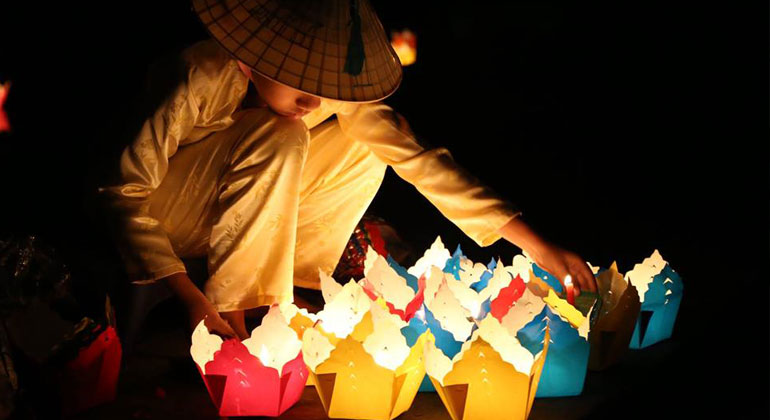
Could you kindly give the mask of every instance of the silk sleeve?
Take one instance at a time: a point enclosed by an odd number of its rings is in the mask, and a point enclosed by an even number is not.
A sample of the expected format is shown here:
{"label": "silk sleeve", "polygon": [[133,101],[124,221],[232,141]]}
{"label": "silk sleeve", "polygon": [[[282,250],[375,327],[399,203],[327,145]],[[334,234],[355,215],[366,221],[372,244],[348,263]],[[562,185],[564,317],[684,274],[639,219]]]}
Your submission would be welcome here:
{"label": "silk sleeve", "polygon": [[382,103],[349,105],[341,108],[336,114],[342,130],[349,137],[364,142],[379,159],[393,168],[400,177],[411,184],[444,215],[480,246],[488,246],[500,239],[499,229],[521,213],[513,204],[503,199],[456,163],[447,148],[426,149],[417,142],[404,118]]}
{"label": "silk sleeve", "polygon": [[179,80],[174,83],[175,87],[166,98],[143,123],[139,132],[121,154],[119,166],[118,184],[99,188],[98,192],[106,208],[107,216],[116,237],[118,250],[124,262],[129,279],[135,283],[149,283],[172,274],[186,271],[184,264],[174,251],[167,234],[157,219],[149,215],[149,197],[159,185],[167,172],[170,157],[176,153],[181,140],[188,137],[200,112],[191,84],[194,68],[185,68]]}

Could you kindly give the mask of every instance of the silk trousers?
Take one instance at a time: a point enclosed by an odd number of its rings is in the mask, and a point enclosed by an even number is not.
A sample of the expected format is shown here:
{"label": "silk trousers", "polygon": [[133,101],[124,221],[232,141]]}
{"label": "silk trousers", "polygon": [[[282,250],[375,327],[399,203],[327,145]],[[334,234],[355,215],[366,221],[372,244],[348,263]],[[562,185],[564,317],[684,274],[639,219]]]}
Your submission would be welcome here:
{"label": "silk trousers", "polygon": [[308,130],[302,121],[280,117],[266,108],[239,111],[234,116],[234,123],[226,129],[212,133],[200,141],[180,147],[170,160],[168,170],[160,185],[150,196],[149,213],[161,223],[178,258],[207,256],[209,278],[204,287],[205,294],[220,312],[246,309],[293,300],[293,286],[319,289],[319,269],[330,274],[334,269],[356,225],[373,199],[383,179],[386,167],[365,145],[345,136],[334,118]]}

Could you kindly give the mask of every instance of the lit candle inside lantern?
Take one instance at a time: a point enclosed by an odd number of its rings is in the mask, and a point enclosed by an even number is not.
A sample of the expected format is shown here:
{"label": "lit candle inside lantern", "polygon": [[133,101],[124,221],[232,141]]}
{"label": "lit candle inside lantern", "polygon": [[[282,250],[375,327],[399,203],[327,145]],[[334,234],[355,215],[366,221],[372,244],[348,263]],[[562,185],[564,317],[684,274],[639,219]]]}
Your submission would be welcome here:
{"label": "lit candle inside lantern", "polygon": [[564,280],[564,284],[567,292],[567,300],[569,304],[574,306],[575,304],[574,287],[572,283],[571,275],[567,275]]}

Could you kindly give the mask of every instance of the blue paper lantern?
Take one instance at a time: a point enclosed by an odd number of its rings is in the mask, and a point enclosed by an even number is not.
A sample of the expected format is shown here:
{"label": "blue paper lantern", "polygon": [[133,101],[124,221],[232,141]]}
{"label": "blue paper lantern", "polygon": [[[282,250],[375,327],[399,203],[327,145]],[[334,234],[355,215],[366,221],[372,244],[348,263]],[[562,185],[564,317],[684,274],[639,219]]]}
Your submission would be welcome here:
{"label": "blue paper lantern", "polygon": [[568,322],[563,320],[546,305],[539,315],[517,332],[517,337],[521,344],[534,355],[542,350],[546,326],[550,327],[551,342],[537,389],[536,397],[554,397],[575,396],[581,393],[584,385],[589,359],[590,345],[586,338],[580,336],[577,329],[573,328]]}
{"label": "blue paper lantern", "polygon": [[[445,355],[451,359],[461,350],[463,343],[455,340],[451,332],[444,330],[438,321],[427,307],[423,304],[422,309],[425,315],[425,321],[415,316],[409,322],[407,326],[401,329],[402,334],[406,339],[407,343],[410,347],[414,345],[420,335],[429,329],[434,336],[436,347],[442,351]],[[436,392],[435,388],[427,375],[423,380],[419,389],[420,392]]]}
{"label": "blue paper lantern", "polygon": [[653,278],[645,295],[630,344],[630,348],[639,349],[647,347],[671,337],[683,294],[683,284],[679,275],[666,264],[663,270]]}

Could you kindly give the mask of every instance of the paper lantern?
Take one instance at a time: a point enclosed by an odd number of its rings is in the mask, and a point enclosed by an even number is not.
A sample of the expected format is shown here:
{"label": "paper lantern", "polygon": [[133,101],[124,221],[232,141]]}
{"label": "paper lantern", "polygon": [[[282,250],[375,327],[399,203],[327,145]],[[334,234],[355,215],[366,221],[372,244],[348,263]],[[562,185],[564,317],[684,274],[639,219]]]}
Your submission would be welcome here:
{"label": "paper lantern", "polygon": [[382,298],[373,303],[362,286],[352,280],[345,285],[330,291],[322,288],[326,302],[323,310],[317,314],[319,320],[313,328],[305,331],[302,350],[317,391],[327,415],[331,418],[386,420],[393,419],[407,410],[414,399],[425,373],[422,357],[424,342],[431,333],[425,332],[410,348],[401,332],[406,323],[397,315],[391,314]]}
{"label": "paper lantern", "polygon": [[10,82],[5,82],[4,84],[0,84],[0,132],[10,131],[11,127],[8,118],[4,109],[4,105],[8,96],[11,84]]}
{"label": "paper lantern", "polygon": [[[285,319],[289,321],[289,327],[295,331],[299,340],[302,340],[305,330],[312,327],[317,320],[316,314],[310,313],[304,308],[299,308],[290,302],[289,304],[284,304],[279,307]],[[306,386],[313,386],[312,376],[308,375],[307,377]],[[322,279],[324,274],[321,273]]]}
{"label": "paper lantern", "polygon": [[671,337],[683,293],[683,285],[681,279],[673,270],[656,249],[652,255],[640,264],[636,264],[633,270],[626,274],[626,279],[636,287],[641,303],[641,311],[631,339],[630,347],[634,349],[644,348]]}
{"label": "paper lantern", "polygon": [[[470,319],[470,314],[460,303],[449,288],[445,277],[432,300],[421,308],[417,316],[411,319],[407,327],[402,329],[402,333],[406,338],[408,344],[413,345],[424,332],[429,331],[434,338],[434,344],[446,357],[453,358],[461,349],[463,344],[470,336],[475,325]],[[435,392],[435,387],[427,376],[420,386],[419,392]]]}
{"label": "paper lantern", "polygon": [[525,419],[529,415],[539,382],[549,345],[550,334],[546,326],[542,351],[534,356],[492,316],[487,316],[480,323],[478,328],[460,352],[451,359],[435,346],[433,340],[428,340],[425,346],[425,362],[426,370],[448,412],[453,420]]}
{"label": "paper lantern", "polygon": [[[475,326],[471,320],[481,320],[494,308],[499,311],[503,307],[505,312],[512,304],[512,296],[524,289],[524,283],[519,272],[523,272],[525,278],[529,278],[530,263],[522,256],[515,257],[513,265],[506,267],[499,261],[492,261],[487,265],[475,263],[463,255],[459,246],[452,256],[438,237],[434,243],[408,272],[412,275],[419,275],[425,278],[424,304],[416,317],[409,320],[409,326],[402,331],[410,344],[424,331],[429,330],[435,338],[435,346],[447,357],[452,358],[457,354]],[[421,393],[435,391],[432,381],[426,378],[420,388]],[[492,299],[496,299],[496,305],[492,305]]]}
{"label": "paper lantern", "polygon": [[202,320],[193,332],[191,354],[198,367],[214,404],[218,409],[219,416],[279,416],[299,400],[305,385],[308,374],[301,352],[302,343],[293,329],[288,324],[277,305],[273,305],[264,318],[261,325],[253,330],[251,337],[241,342],[235,338],[224,341],[218,336],[209,333]]}
{"label": "paper lantern", "polygon": [[559,397],[580,395],[583,388],[588,366],[590,347],[588,340],[590,325],[590,316],[586,317],[576,308],[550,290],[548,295],[543,301],[544,305],[536,304],[524,307],[524,302],[541,299],[529,293],[527,299],[522,299],[510,312],[516,312],[524,309],[528,313],[520,318],[525,320],[535,310],[542,308],[533,320],[517,331],[516,326],[510,319],[505,320],[512,330],[517,332],[517,337],[525,348],[535,355],[542,349],[544,327],[548,327],[551,342],[537,391],[536,397]]}
{"label": "paper lantern", "polygon": [[441,240],[440,236],[438,236],[429,249],[424,254],[421,258],[416,261],[414,265],[407,270],[409,274],[418,278],[424,275],[428,278],[430,277],[432,272],[431,268],[436,267],[443,269],[447,262],[452,256],[446,248]]}
{"label": "paper lantern", "polygon": [[416,37],[410,30],[406,29],[400,32],[396,31],[391,31],[391,44],[399,59],[402,66],[407,66],[413,64],[416,60]]}
{"label": "paper lantern", "polygon": [[600,272],[596,277],[599,294],[599,299],[593,312],[592,326],[589,335],[591,350],[589,360],[589,370],[603,370],[618,362],[628,349],[641,306],[636,288],[628,282],[618,272],[616,262],[608,269]]}
{"label": "paper lantern", "polygon": [[391,313],[399,316],[402,320],[407,321],[412,318],[423,303],[424,292],[426,287],[424,278],[418,279],[416,291],[409,285],[406,278],[401,276],[392,266],[395,262],[390,262],[382,256],[377,254],[373,248],[369,248],[365,264],[365,277],[359,283],[367,294],[373,300],[382,297]]}
{"label": "paper lantern", "polygon": [[62,416],[67,417],[84,410],[114,400],[116,393],[122,354],[122,348],[115,329],[111,326],[107,326],[89,345],[79,350],[77,355],[74,359],[67,362],[59,376],[62,406]]}

